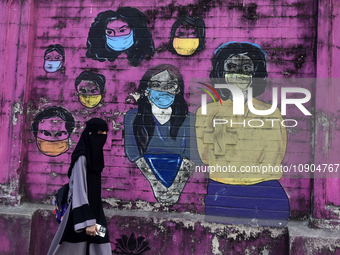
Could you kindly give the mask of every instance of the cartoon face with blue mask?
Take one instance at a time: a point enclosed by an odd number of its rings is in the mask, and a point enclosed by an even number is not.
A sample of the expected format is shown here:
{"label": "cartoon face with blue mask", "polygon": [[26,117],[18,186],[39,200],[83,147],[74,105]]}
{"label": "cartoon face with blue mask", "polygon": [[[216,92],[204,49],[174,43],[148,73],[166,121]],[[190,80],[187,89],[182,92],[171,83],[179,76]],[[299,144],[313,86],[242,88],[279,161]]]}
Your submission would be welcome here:
{"label": "cartoon face with blue mask", "polygon": [[129,26],[128,23],[122,20],[118,19],[114,19],[107,24],[107,27],[105,31],[106,35],[106,43],[109,48],[115,51],[123,51],[128,49],[134,44],[133,31]]}
{"label": "cartoon face with blue mask", "polygon": [[56,51],[52,51],[52,52],[47,53],[44,58],[44,70],[49,73],[53,73],[57,71],[62,67],[63,63],[63,56]]}
{"label": "cartoon face with blue mask", "polygon": [[161,109],[167,109],[174,103],[175,97],[178,92],[178,78],[173,76],[166,70],[165,70],[151,77],[148,83],[148,87],[146,92],[150,102],[154,105]]}

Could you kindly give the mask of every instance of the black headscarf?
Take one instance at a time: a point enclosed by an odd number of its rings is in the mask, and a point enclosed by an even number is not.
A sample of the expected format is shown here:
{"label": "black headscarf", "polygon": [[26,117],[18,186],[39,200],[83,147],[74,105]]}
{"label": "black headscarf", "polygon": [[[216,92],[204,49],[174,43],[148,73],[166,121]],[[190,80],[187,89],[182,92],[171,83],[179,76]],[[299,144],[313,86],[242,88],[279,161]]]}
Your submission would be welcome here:
{"label": "black headscarf", "polygon": [[68,177],[70,178],[75,163],[80,156],[84,155],[87,159],[87,163],[88,171],[91,172],[101,173],[104,167],[104,162],[103,147],[107,139],[107,135],[96,133],[99,131],[108,131],[108,127],[107,123],[103,120],[99,118],[93,118],[86,122],[86,127],[81,136],[72,154],[71,159],[71,163],[70,167],[68,171]]}

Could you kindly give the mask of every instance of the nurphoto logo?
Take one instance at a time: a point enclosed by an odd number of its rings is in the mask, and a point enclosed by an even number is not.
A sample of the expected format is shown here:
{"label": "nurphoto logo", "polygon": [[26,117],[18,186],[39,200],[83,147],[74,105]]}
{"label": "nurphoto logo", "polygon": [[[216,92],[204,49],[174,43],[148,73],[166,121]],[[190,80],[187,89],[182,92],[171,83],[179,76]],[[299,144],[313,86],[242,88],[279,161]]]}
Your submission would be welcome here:
{"label": "nurphoto logo", "polygon": [[[243,91],[238,87],[234,85],[226,84],[215,84],[214,87],[208,85],[203,83],[199,83],[209,88],[217,97],[222,105],[222,102],[215,88],[220,89],[227,89],[231,92],[231,96],[233,105],[233,115],[244,115],[245,109],[245,102],[247,102],[249,111],[254,114],[260,116],[265,116],[273,114],[277,108],[278,100],[278,88],[273,86],[272,93],[272,104],[270,109],[262,110],[255,109],[253,105],[253,88],[249,87],[247,90],[247,100],[245,100],[245,95]],[[310,91],[304,88],[292,87],[282,87],[281,90],[281,114],[286,116],[287,112],[286,109],[288,104],[295,105],[305,116],[309,116],[313,115],[302,105],[307,102],[311,99],[311,95]],[[265,121],[270,121],[274,128],[274,123],[278,121],[282,126],[287,127],[294,127],[297,125],[297,121],[293,119],[286,119],[282,121],[278,119],[265,119]],[[233,123],[232,119],[228,121],[227,119],[217,119],[213,118],[213,126],[220,124],[225,124],[230,123],[231,125],[236,124],[241,124],[246,125],[245,120],[242,122]],[[202,93],[201,98],[201,115],[207,115],[207,95]],[[264,121],[260,119],[254,119],[248,121],[248,127],[260,127],[264,125]],[[299,93],[304,94],[304,98],[287,98],[287,93]],[[207,90],[202,88],[198,88],[208,93],[213,100],[216,106],[218,104],[212,94]],[[255,122],[260,122],[259,125],[250,124]],[[291,125],[286,124],[289,122],[295,122]]]}

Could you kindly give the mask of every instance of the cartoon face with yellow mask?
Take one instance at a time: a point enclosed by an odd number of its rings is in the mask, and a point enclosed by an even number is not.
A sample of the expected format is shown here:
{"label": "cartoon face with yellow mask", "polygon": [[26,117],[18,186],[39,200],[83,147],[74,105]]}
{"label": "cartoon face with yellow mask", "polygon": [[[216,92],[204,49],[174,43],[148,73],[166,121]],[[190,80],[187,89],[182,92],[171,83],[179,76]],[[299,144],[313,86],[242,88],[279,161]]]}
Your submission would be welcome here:
{"label": "cartoon face with yellow mask", "polygon": [[204,50],[205,28],[205,24],[202,18],[197,17],[183,16],[176,20],[172,27],[171,32],[169,46],[170,51],[177,54],[181,56],[188,56],[192,55],[197,51]]}
{"label": "cartoon face with yellow mask", "polygon": [[76,79],[75,84],[75,88],[78,93],[78,98],[80,103],[84,106],[91,109],[97,106],[100,102],[102,98],[104,92],[105,84],[105,78],[103,75],[94,73],[87,71],[83,71]]}
{"label": "cartoon face with yellow mask", "polygon": [[40,152],[42,152],[44,155],[53,157],[58,156],[68,151],[69,147],[69,138],[74,128],[74,119],[71,114],[66,110],[61,107],[56,106],[52,106],[47,108],[41,112],[36,115],[32,124],[32,130],[35,137],[37,146]]}

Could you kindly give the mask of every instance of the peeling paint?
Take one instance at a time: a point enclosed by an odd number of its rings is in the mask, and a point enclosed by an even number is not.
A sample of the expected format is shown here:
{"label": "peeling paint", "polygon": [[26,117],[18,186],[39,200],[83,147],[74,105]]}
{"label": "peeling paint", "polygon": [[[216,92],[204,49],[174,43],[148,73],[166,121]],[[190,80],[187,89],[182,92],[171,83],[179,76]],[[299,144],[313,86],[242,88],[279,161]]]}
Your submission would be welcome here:
{"label": "peeling paint", "polygon": [[317,252],[325,252],[325,250],[329,250],[331,252],[335,252],[339,247],[340,249],[340,240],[329,239],[323,238],[317,238],[313,239],[308,239],[306,245],[306,246],[308,250],[306,250],[306,255],[307,253],[311,254],[310,252],[314,253]]}
{"label": "peeling paint", "polygon": [[149,203],[145,201],[138,200],[137,202],[136,200],[136,205],[137,209],[145,211],[153,211],[154,209],[154,207]]}
{"label": "peeling paint", "polygon": [[0,182],[0,203],[14,205],[19,203],[21,199],[21,195],[19,194],[17,194],[17,192],[19,185],[19,179],[15,178],[14,178],[10,180],[8,184],[1,184]]}
{"label": "peeling paint", "polygon": [[269,252],[266,248],[265,246],[263,250],[261,253],[263,255],[269,255]]}
{"label": "peeling paint", "polygon": [[112,121],[112,129],[115,130],[122,130],[122,128],[118,127],[122,125],[123,124],[116,123],[113,119]]}
{"label": "peeling paint", "polygon": [[131,210],[133,205],[130,201],[129,203],[123,205],[123,209],[126,210]]}
{"label": "peeling paint", "polygon": [[330,211],[338,217],[336,218],[340,218],[340,207],[338,206],[329,205],[325,205],[325,206],[324,208],[329,211]]}
{"label": "peeling paint", "polygon": [[118,199],[111,197],[113,198],[103,198],[102,201],[108,204],[113,207],[118,207],[118,206],[121,201],[122,200]]}
{"label": "peeling paint", "polygon": [[12,123],[14,127],[17,124],[18,120],[18,116],[17,116],[18,114],[21,115],[23,114],[23,110],[22,103],[20,102],[16,102],[18,103],[13,104],[12,109]]}
{"label": "peeling paint", "polygon": [[217,237],[215,235],[214,238],[212,240],[212,246],[213,250],[212,248],[212,253],[216,255],[221,255],[222,253],[219,249],[219,241]]}

